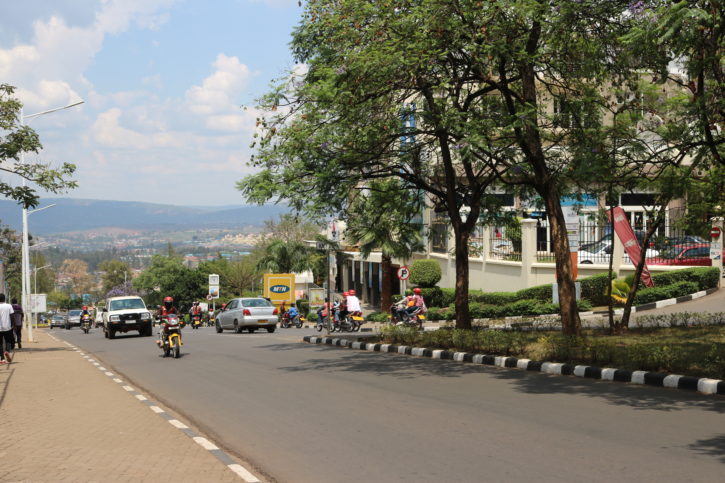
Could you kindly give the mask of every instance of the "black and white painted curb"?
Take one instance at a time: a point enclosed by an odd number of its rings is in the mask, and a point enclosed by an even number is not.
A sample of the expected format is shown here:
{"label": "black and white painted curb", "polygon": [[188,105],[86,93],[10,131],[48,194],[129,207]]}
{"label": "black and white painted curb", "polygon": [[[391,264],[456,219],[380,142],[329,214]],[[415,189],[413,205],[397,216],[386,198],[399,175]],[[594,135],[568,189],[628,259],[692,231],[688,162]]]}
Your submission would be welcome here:
{"label": "black and white painted curb", "polygon": [[66,345],[73,350],[122,387],[122,389],[144,404],[152,411],[189,437],[196,443],[214,456],[244,481],[248,483],[261,483],[259,479],[255,476],[243,466],[235,461],[212,442],[197,433],[193,430],[185,423],[175,418],[159,406],[159,404],[140,393],[130,386],[115,374],[104,367],[97,361],[69,342],[61,340],[49,334],[51,338]]}
{"label": "black and white painted curb", "polygon": [[307,343],[320,344],[376,352],[403,354],[445,360],[495,366],[503,368],[513,368],[556,375],[566,375],[603,380],[623,382],[696,391],[706,394],[716,394],[725,395],[725,381],[713,379],[643,371],[636,371],[561,363],[533,361],[529,359],[520,359],[512,357],[477,354],[398,345],[353,341],[341,338],[306,336],[302,339]]}
{"label": "black and white painted curb", "polygon": [[[639,312],[678,304],[695,300],[718,291],[718,288],[712,288],[706,290],[683,296],[659,301],[641,305],[640,306],[632,307],[632,312]],[[581,315],[592,315],[607,314],[607,311],[598,311],[594,312],[581,313]],[[624,309],[616,309],[614,312],[615,315],[619,315],[623,314]]]}

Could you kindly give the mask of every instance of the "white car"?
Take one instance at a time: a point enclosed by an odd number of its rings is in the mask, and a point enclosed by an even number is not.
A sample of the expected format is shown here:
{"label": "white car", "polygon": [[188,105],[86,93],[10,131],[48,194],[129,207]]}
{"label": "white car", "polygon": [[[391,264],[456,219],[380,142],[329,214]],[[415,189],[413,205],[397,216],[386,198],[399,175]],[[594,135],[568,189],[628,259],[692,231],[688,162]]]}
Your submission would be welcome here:
{"label": "white car", "polygon": [[[578,251],[578,264],[605,264],[609,263],[609,257],[611,253],[612,242],[610,238],[609,240],[601,240],[598,242],[587,244],[586,249]],[[658,256],[659,252],[652,248],[648,248],[646,255],[647,258]],[[625,263],[632,263],[625,251],[624,260]]]}
{"label": "white car", "polygon": [[239,298],[231,300],[226,306],[224,310],[218,314],[215,320],[215,325],[217,333],[221,333],[224,329],[230,329],[240,334],[244,328],[251,333],[255,332],[258,328],[264,328],[270,333],[274,332],[276,327],[278,311],[274,305],[269,301],[260,297],[254,298]]}
{"label": "white car", "polygon": [[102,311],[103,315],[103,326],[105,338],[115,339],[115,334],[119,332],[124,333],[130,331],[138,331],[140,336],[152,336],[152,318],[151,314],[146,307],[143,299],[137,296],[126,296],[124,297],[113,297],[108,299],[105,306]]}

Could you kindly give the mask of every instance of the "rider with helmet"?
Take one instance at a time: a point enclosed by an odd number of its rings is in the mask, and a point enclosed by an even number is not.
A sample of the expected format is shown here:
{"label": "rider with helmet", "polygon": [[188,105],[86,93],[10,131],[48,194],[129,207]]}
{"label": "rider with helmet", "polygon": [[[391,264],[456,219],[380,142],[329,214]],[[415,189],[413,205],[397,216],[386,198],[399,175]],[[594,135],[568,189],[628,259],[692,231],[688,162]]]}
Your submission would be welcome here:
{"label": "rider with helmet", "polygon": [[178,314],[177,310],[173,303],[173,298],[170,296],[168,296],[163,299],[163,304],[160,309],[158,315],[160,322],[161,328],[159,332],[159,339],[156,344],[161,345],[162,341],[166,334],[166,320],[170,314]]}
{"label": "rider with helmet", "polygon": [[362,311],[359,299],[356,295],[356,291],[352,288],[348,293],[346,300],[347,310],[355,315],[361,315]]}
{"label": "rider with helmet", "polygon": [[85,304],[82,308],[82,311],[80,315],[81,318],[81,320],[84,315],[88,315],[90,317],[91,315],[89,311],[87,306]]}
{"label": "rider with helmet", "polygon": [[194,301],[189,311],[190,321],[193,325],[193,322],[194,316],[198,316],[200,321],[201,321],[201,314],[202,312],[201,307],[198,301]]}
{"label": "rider with helmet", "polygon": [[408,314],[411,315],[421,312],[425,313],[427,310],[424,299],[421,293],[421,289],[417,287],[413,289],[412,303],[413,302],[411,307],[410,305],[407,309]]}

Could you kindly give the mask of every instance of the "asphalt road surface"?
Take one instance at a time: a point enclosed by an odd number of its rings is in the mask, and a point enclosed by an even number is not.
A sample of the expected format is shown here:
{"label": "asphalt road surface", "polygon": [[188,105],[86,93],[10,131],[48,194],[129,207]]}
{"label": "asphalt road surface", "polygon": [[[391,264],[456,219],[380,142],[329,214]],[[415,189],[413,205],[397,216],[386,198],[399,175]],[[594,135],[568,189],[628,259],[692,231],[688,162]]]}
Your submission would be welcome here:
{"label": "asphalt road surface", "polygon": [[87,336],[78,329],[52,331],[98,357],[102,362],[189,419],[228,450],[250,462],[272,479],[282,482],[549,482],[684,482],[722,482],[725,471],[725,399],[673,390],[558,376],[412,357],[309,345],[300,342],[307,329],[280,329],[275,333],[216,334],[210,327],[194,331],[185,328],[182,359],[163,359],[152,338],[129,335],[107,340],[98,328]]}

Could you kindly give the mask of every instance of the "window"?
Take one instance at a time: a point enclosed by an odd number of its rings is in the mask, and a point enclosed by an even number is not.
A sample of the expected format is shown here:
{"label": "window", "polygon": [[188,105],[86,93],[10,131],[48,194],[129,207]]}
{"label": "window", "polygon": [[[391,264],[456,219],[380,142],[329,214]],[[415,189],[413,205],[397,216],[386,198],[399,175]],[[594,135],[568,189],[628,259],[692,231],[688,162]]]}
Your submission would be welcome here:
{"label": "window", "polygon": [[272,307],[271,303],[265,299],[247,299],[242,301],[242,306],[245,307]]}
{"label": "window", "polygon": [[448,237],[448,221],[445,213],[434,213],[431,222],[431,251],[437,253],[447,253]]}

